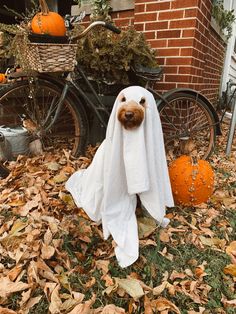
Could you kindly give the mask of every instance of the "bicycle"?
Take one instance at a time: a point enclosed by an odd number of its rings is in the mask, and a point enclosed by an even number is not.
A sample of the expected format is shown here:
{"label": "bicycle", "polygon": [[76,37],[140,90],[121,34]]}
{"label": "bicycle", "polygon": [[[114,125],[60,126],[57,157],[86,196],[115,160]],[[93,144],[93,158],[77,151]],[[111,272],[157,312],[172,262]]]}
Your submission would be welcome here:
{"label": "bicycle", "polygon": [[[0,124],[10,129],[26,127],[27,138],[24,150],[28,150],[29,142],[35,139],[39,139],[43,146],[44,150],[63,148],[71,150],[72,155],[77,156],[83,153],[91,138],[88,134],[95,128],[95,133],[101,132],[100,138],[103,139],[113,103],[121,86],[112,86],[117,90],[111,91],[110,85],[106,94],[99,94],[95,87],[97,82],[90,81],[80,67],[76,66],[74,70],[56,76],[50,73],[44,74],[37,73],[34,77],[28,77],[23,74],[17,74],[19,81],[10,84],[0,92]],[[146,88],[152,92],[155,98],[162,123],[167,159],[171,160],[184,153],[188,153],[190,149],[196,151],[199,158],[208,158],[213,151],[216,137],[220,132],[220,126],[218,116],[211,103],[201,94],[194,90],[186,88],[174,89],[162,94],[150,87],[151,83],[159,80],[162,74],[162,68],[152,69],[141,66],[133,69],[134,78],[140,77],[146,81]],[[82,38],[93,28],[100,25],[113,31],[119,33],[118,29],[111,25],[101,21],[97,21],[92,23],[74,39]],[[94,127],[98,123],[99,129]]]}

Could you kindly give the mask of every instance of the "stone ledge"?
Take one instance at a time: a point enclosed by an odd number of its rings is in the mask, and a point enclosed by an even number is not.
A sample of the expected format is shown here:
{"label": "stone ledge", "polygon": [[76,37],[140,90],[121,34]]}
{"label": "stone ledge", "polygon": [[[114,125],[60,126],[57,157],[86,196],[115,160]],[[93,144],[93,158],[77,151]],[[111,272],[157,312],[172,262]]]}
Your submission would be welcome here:
{"label": "stone ledge", "polygon": [[[134,0],[125,0],[119,1],[121,0],[111,0],[111,5],[113,13],[114,12],[119,11],[130,10],[134,9]],[[91,12],[91,5],[88,0],[87,2],[89,3],[83,4],[82,4],[80,8],[78,5],[72,5],[71,10],[71,14],[74,15],[78,15],[80,12],[85,11],[86,14],[90,14]]]}

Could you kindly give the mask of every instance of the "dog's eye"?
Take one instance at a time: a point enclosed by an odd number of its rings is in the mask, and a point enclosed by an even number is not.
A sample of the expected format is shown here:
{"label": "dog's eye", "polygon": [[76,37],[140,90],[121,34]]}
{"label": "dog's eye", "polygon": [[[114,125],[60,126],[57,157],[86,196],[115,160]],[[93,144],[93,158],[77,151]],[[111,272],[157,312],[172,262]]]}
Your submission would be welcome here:
{"label": "dog's eye", "polygon": [[121,102],[125,102],[126,100],[127,99],[123,96],[121,99]]}
{"label": "dog's eye", "polygon": [[139,103],[139,104],[144,105],[146,101],[145,98],[141,98],[140,102]]}

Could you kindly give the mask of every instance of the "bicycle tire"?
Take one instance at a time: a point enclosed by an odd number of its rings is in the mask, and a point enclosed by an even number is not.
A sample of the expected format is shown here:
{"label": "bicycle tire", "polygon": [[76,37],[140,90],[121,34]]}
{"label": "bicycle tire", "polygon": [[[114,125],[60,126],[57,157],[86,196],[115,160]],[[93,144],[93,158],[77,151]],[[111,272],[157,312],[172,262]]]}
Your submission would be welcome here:
{"label": "bicycle tire", "polygon": [[210,157],[214,149],[216,138],[216,131],[215,120],[212,113],[205,102],[196,96],[183,92],[178,92],[167,97],[166,101],[163,101],[159,104],[158,109],[160,116],[163,131],[166,153],[168,162],[184,154],[193,154],[200,159],[206,159]]}
{"label": "bicycle tire", "polygon": [[25,127],[31,140],[36,138],[40,140],[44,151],[56,150],[57,149],[62,150],[63,149],[70,150],[73,156],[77,156],[84,152],[88,137],[89,130],[87,117],[81,102],[75,104],[73,99],[67,94],[55,123],[46,131],[47,127],[46,122],[48,116],[48,124],[52,121],[56,108],[62,90],[54,84],[48,80],[39,78],[35,79],[25,79],[19,82],[11,83],[7,87],[0,91],[0,124],[10,128],[21,127]]}

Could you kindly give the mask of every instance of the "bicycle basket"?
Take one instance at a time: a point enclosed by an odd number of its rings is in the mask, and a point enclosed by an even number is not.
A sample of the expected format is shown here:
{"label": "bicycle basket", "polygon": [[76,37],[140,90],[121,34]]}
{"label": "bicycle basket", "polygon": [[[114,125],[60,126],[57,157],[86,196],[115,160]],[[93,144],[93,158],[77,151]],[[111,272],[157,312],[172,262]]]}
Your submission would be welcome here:
{"label": "bicycle basket", "polygon": [[30,43],[26,46],[28,46],[26,59],[28,63],[28,67],[33,70],[40,72],[40,73],[45,72],[60,72],[73,71],[76,63],[76,58],[77,44],[63,44],[41,43]]}

